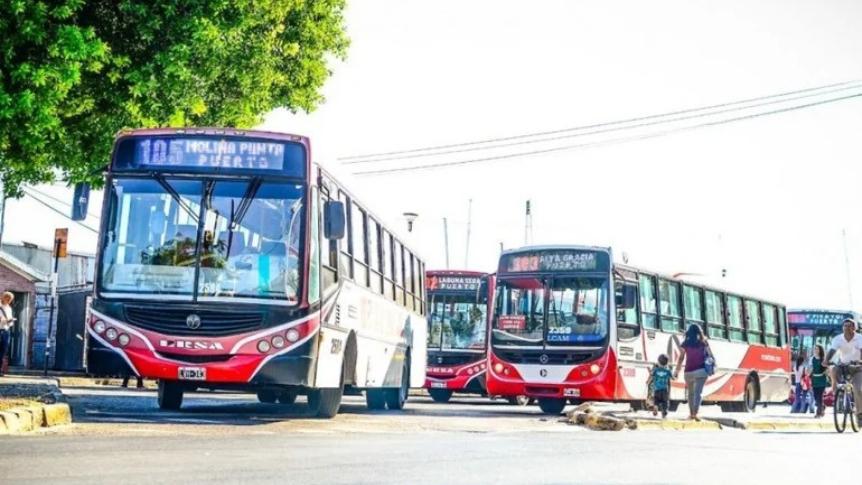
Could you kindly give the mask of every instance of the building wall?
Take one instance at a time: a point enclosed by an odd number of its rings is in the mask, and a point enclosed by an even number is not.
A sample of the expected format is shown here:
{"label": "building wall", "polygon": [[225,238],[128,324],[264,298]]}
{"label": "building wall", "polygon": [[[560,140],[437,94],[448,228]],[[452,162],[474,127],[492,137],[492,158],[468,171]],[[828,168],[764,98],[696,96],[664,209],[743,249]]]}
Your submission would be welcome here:
{"label": "building wall", "polygon": [[18,273],[0,264],[0,292],[7,291],[25,293],[35,293],[35,284]]}

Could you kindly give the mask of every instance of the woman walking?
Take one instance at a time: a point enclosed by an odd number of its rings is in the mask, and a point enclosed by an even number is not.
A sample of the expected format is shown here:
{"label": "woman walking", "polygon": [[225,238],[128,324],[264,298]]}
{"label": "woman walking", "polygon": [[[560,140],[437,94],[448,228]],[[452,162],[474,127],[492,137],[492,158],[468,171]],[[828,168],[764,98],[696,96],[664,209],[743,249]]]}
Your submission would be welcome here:
{"label": "woman walking", "polygon": [[710,354],[710,349],[702,330],[699,325],[693,324],[688,327],[685,335],[685,339],[681,346],[683,351],[679,356],[674,374],[674,378],[678,377],[681,366],[685,361],[685,371],[684,375],[688,405],[690,410],[690,419],[700,421],[698,414],[702,399],[703,388],[707,378],[706,362]]}
{"label": "woman walking", "polygon": [[803,413],[807,412],[808,406],[808,389],[805,388],[805,382],[807,374],[806,361],[806,354],[801,350],[794,364],[794,401],[791,409],[791,413]]}
{"label": "woman walking", "polygon": [[811,382],[816,408],[816,417],[823,417],[825,414],[825,407],[823,403],[823,398],[824,392],[828,384],[827,374],[828,370],[824,365],[825,354],[825,350],[822,345],[818,344],[814,346],[814,351],[811,363]]}

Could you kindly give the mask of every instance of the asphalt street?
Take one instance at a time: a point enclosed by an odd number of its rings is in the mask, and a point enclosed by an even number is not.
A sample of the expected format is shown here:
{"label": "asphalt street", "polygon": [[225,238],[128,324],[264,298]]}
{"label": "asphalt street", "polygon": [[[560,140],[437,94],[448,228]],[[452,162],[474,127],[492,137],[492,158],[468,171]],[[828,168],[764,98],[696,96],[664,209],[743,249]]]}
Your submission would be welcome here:
{"label": "asphalt street", "polygon": [[[829,432],[669,431],[594,432],[546,418],[534,407],[515,407],[481,398],[460,399],[450,404],[436,404],[425,398],[411,398],[407,412],[368,412],[361,397],[348,397],[340,415],[330,421],[305,417],[303,403],[292,406],[263,405],[250,395],[201,393],[190,396],[181,412],[167,413],[156,410],[154,392],[101,388],[65,389],[75,410],[75,425],[31,435],[0,437],[0,483],[325,483],[460,484],[507,483],[809,483],[822,478],[828,463],[856,463],[862,439],[860,435]],[[812,460],[812,450],[829,459],[822,461]]]}

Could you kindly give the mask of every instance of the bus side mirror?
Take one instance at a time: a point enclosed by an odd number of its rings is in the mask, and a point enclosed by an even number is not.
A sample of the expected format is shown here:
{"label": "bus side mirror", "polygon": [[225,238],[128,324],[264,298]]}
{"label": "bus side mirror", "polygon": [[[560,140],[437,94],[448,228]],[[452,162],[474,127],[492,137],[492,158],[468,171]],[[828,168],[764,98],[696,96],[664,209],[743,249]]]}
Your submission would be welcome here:
{"label": "bus side mirror", "polygon": [[331,200],[325,202],[324,207],[324,235],[327,240],[336,240],[341,239],[345,236],[346,222],[345,209],[343,201]]}
{"label": "bus side mirror", "polygon": [[616,294],[616,306],[620,309],[631,309],[636,307],[638,295],[637,292],[637,286],[631,285],[623,285]]}
{"label": "bus side mirror", "polygon": [[71,219],[74,221],[82,221],[86,219],[89,205],[90,185],[85,183],[79,183],[74,186],[74,193],[73,197]]}

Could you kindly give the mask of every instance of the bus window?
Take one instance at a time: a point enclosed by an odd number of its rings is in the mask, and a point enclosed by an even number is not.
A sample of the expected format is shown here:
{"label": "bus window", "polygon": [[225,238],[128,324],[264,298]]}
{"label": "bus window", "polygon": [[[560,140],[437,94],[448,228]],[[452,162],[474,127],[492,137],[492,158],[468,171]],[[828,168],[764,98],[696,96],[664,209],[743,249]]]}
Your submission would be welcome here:
{"label": "bus window", "polygon": [[779,346],[784,346],[787,342],[787,333],[786,316],[786,312],[785,308],[779,308],[778,311],[779,342]]}
{"label": "bus window", "polygon": [[657,305],[655,281],[655,277],[646,275],[640,275],[639,280],[641,315],[641,322],[644,328],[651,329],[658,329],[656,314],[657,310]]}
{"label": "bus window", "polygon": [[748,342],[752,344],[762,344],[762,333],[760,311],[760,305],[757,301],[749,300],[745,300],[745,310]]}
{"label": "bus window", "polygon": [[706,320],[708,328],[708,334],[710,338],[718,338],[727,339],[727,331],[723,316],[722,299],[720,294],[714,291],[707,290],[705,293],[705,298]]}
{"label": "bus window", "polygon": [[382,293],[382,282],[380,270],[380,261],[379,232],[380,228],[378,223],[369,217],[367,220],[368,224],[368,250],[369,272],[369,280],[371,290],[377,293]]}
{"label": "bus window", "polygon": [[384,230],[383,232],[382,247],[382,270],[384,277],[384,296],[389,299],[394,299],[394,286],[392,266],[392,237],[390,233]]}
{"label": "bus window", "polygon": [[682,323],[680,303],[680,287],[679,283],[667,281],[669,280],[659,279],[659,295],[661,322],[661,330],[669,332],[682,331]]}
{"label": "bus window", "polygon": [[776,319],[776,306],[768,304],[763,304],[763,327],[765,342],[768,346],[777,347],[779,343],[778,329]]}
{"label": "bus window", "polygon": [[728,295],[727,298],[727,308],[729,332],[730,341],[744,342],[745,338],[743,322],[742,301],[739,297]]}
{"label": "bus window", "polygon": [[395,239],[394,244],[394,249],[393,258],[394,262],[393,266],[396,289],[396,300],[399,304],[404,305],[404,297],[405,299],[404,291],[403,252],[401,243]]}
{"label": "bus window", "polygon": [[339,191],[339,200],[344,204],[347,228],[345,238],[342,244],[341,255],[342,263],[346,271],[346,275],[350,278],[354,278],[352,252],[352,231],[348,229],[352,228],[352,212],[350,208],[351,204],[349,199],[345,193]]}
{"label": "bus window", "polygon": [[368,286],[368,273],[366,253],[365,214],[357,205],[351,203],[352,209],[351,219],[352,229],[352,250],[355,263],[354,266],[354,279],[356,283],[362,286]]}
{"label": "bus window", "polygon": [[686,322],[686,326],[693,324],[697,324],[704,330],[704,321],[702,299],[703,290],[699,288],[687,285],[683,286],[684,309]]}
{"label": "bus window", "polygon": [[[617,335],[619,340],[627,340],[638,336],[640,332],[640,328],[638,324],[638,314],[636,305],[630,308],[621,308],[617,305],[616,309]],[[618,302],[622,297],[625,286],[631,286],[637,289],[637,285],[633,283],[617,281],[615,284],[615,296]]]}

